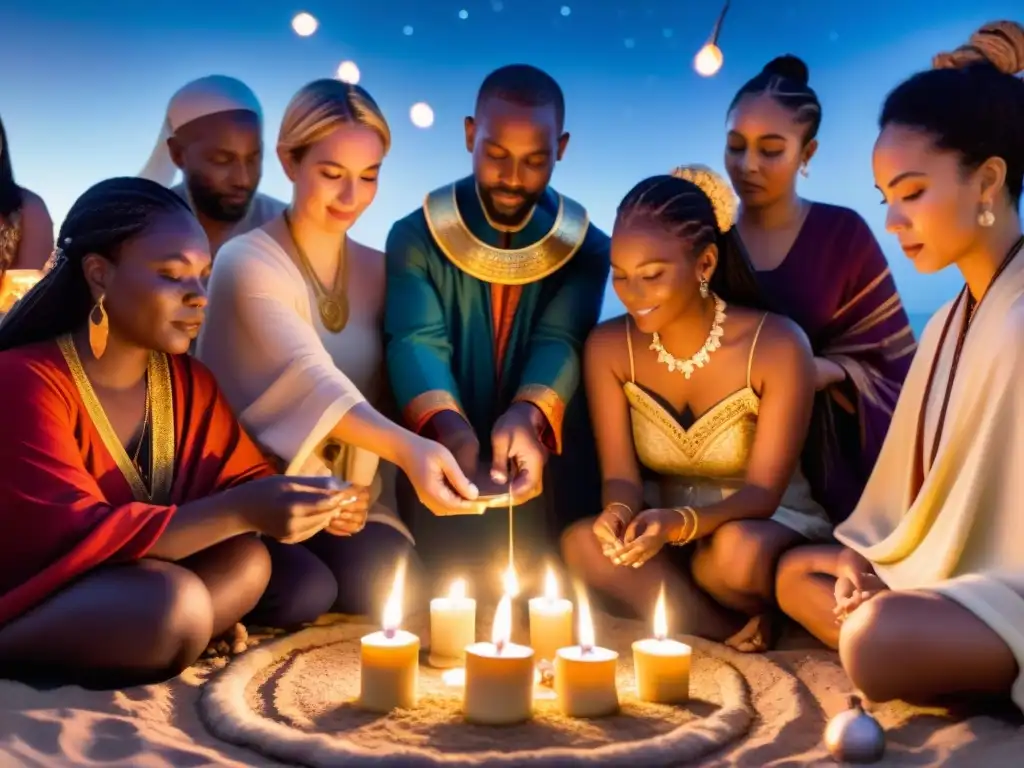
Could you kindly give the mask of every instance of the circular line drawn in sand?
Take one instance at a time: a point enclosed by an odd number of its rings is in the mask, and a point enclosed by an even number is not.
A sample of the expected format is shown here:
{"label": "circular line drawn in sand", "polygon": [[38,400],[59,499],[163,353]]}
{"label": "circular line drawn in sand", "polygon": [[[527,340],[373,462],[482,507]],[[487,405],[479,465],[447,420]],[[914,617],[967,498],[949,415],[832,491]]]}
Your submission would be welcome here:
{"label": "circular line drawn in sand", "polygon": [[552,695],[539,694],[532,722],[506,727],[477,726],[463,722],[461,689],[445,686],[440,672],[421,664],[418,707],[380,715],[363,712],[355,705],[359,683],[359,637],[376,628],[355,624],[341,623],[304,630],[239,655],[205,688],[199,706],[205,724],[212,734],[227,742],[252,749],[274,759],[314,768],[339,766],[480,768],[523,765],[535,768],[570,766],[678,766],[694,763],[743,739],[757,716],[744,675],[728,660],[728,649],[693,638],[684,638],[694,646],[691,703],[678,707],[648,704],[636,699],[629,645],[637,630],[612,632],[602,642],[620,651],[618,678],[621,713],[611,717],[584,721],[561,716]]}

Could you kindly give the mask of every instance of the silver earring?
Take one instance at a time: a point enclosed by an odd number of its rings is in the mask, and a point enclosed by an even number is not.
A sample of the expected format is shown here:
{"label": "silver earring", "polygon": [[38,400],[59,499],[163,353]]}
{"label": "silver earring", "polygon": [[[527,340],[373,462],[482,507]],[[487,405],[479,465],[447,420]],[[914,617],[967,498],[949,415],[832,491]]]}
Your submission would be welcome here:
{"label": "silver earring", "polygon": [[706,299],[709,297],[710,293],[709,284],[706,278],[702,277],[700,280],[699,290],[701,298]]}
{"label": "silver earring", "polygon": [[997,219],[991,210],[984,210],[979,214],[977,219],[978,223],[981,227],[988,228],[992,227]]}
{"label": "silver earring", "polygon": [[801,166],[800,170],[800,174],[805,178],[809,177],[809,169],[807,164],[805,164]]}

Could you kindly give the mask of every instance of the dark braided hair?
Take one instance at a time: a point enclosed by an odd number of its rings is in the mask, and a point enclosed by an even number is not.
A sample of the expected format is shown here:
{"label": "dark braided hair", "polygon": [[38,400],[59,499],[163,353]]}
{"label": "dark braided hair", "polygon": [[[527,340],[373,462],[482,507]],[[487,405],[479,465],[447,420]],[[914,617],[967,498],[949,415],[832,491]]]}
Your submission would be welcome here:
{"label": "dark braided hair", "polygon": [[804,137],[804,145],[816,138],[822,119],[822,108],[817,95],[809,85],[809,69],[801,59],[791,54],[787,54],[771,60],[760,72],[741,87],[734,97],[728,109],[730,114],[745,96],[766,95],[791,112],[797,124],[806,126]]}
{"label": "dark braided hair", "polygon": [[76,200],[61,226],[50,271],[6,316],[0,326],[0,351],[55,338],[78,329],[86,322],[95,302],[83,272],[83,260],[94,253],[116,262],[123,244],[142,233],[156,216],[172,212],[190,212],[188,205],[180,196],[156,182],[134,177],[107,179],[91,187]]}
{"label": "dark braided hair", "polygon": [[1024,81],[1013,75],[1024,70],[1024,28],[1019,23],[1005,21],[986,24],[972,36],[969,43],[953,52],[940,54],[934,58],[933,69],[916,74],[895,88],[886,98],[879,120],[880,130],[894,124],[917,130],[930,136],[936,149],[958,153],[962,168],[972,172],[992,157],[1001,157],[1007,165],[1006,186],[1012,205],[1019,206],[1024,184]]}
{"label": "dark braided hair", "polygon": [[745,249],[734,227],[725,232],[720,229],[711,199],[697,184],[673,175],[659,175],[645,179],[632,188],[619,205],[617,211],[617,222],[626,225],[638,219],[656,224],[680,240],[680,249],[687,253],[698,254],[709,245],[716,244],[718,252],[717,266],[709,282],[710,288],[726,302],[756,309],[768,309]]}

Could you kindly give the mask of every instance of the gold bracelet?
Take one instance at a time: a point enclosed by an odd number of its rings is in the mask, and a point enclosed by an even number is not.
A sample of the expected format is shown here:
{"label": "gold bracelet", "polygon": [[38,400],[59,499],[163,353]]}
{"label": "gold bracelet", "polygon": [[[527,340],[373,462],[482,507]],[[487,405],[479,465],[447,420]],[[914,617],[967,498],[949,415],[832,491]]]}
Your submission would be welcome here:
{"label": "gold bracelet", "polygon": [[[613,501],[607,504],[604,509],[614,515],[624,526],[628,526],[635,516],[634,512],[629,506],[622,502]],[[612,507],[621,507],[626,510],[627,514],[626,518],[612,511]]]}
{"label": "gold bracelet", "polygon": [[696,511],[693,507],[688,506],[672,509],[684,518],[684,532],[687,526],[691,528],[689,535],[673,540],[670,543],[675,546],[685,546],[693,541],[697,533],[698,523],[699,519]]}

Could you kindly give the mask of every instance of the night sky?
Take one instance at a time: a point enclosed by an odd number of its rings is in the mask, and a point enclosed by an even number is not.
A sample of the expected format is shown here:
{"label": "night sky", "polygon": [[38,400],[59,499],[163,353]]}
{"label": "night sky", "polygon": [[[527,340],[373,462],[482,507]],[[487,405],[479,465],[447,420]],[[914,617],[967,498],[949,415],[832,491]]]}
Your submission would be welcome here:
{"label": "night sky", "polygon": [[[715,2],[492,0],[251,1],[3,0],[0,15],[0,107],[18,182],[44,196],[57,223],[80,192],[103,177],[137,174],[151,152],[169,96],[189,79],[214,73],[237,76],[254,88],[264,104],[269,149],[288,98],[306,81],[335,74],[340,61],[353,60],[361,70],[361,82],[378,100],[392,125],[395,145],[384,166],[378,199],[354,230],[355,237],[380,248],[391,223],[421,203],[424,193],[469,172],[470,160],[463,146],[462,125],[483,76],[504,63],[527,62],[548,70],[565,89],[571,143],[553,179],[554,187],[584,203],[598,225],[609,229],[617,202],[640,178],[692,161],[722,168],[725,108],[738,87],[772,57],[789,51],[807,60],[824,109],[819,151],[800,190],[809,198],[851,206],[867,218],[881,239],[910,311],[929,312],[954,293],[959,281],[955,272],[919,277],[882,227],[884,212],[871,177],[870,156],[881,99],[899,80],[929,64],[933,53],[959,46],[983,21],[1019,16],[1019,0],[860,2],[733,2],[720,40],[726,63],[719,75],[705,80],[694,73],[691,60],[709,35],[721,5]],[[262,191],[286,199],[290,192],[272,151],[267,154]],[[431,105],[436,119],[429,129],[415,128],[410,119],[410,106],[421,101]],[[291,28],[292,17],[304,10],[320,21],[315,35],[300,38]],[[607,311],[618,307],[610,290]]]}

